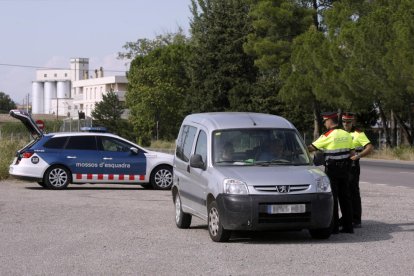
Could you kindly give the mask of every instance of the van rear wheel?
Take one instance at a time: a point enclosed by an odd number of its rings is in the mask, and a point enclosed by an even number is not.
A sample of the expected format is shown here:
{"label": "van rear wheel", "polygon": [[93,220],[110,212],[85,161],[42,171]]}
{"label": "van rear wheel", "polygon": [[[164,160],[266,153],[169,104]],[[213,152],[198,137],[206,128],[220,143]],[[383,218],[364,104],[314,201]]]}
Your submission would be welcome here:
{"label": "van rear wheel", "polygon": [[220,215],[218,209],[217,202],[213,201],[209,204],[208,209],[208,228],[209,234],[212,240],[216,242],[224,242],[228,241],[231,235],[231,231],[227,230],[224,229],[221,223]]}
{"label": "van rear wheel", "polygon": [[177,194],[175,197],[175,216],[176,224],[178,228],[185,229],[189,228],[191,224],[192,216],[189,214],[183,212],[181,202],[180,196],[177,192]]}

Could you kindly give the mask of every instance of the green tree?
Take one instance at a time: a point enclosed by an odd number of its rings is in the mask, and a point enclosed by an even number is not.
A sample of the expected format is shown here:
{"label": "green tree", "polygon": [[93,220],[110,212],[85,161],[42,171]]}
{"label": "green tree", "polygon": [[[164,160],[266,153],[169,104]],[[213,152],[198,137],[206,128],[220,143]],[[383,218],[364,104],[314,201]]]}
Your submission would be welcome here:
{"label": "green tree", "polygon": [[[127,104],[130,109],[130,119],[138,136],[138,142],[144,145],[149,145],[152,139],[163,139],[170,140],[175,138],[181,122],[184,116],[185,105],[183,105],[185,94],[189,85],[186,70],[186,66],[187,56],[189,52],[187,39],[181,32],[174,35],[168,34],[171,39],[165,44],[154,42],[152,44],[160,46],[150,50],[144,55],[137,55],[132,62],[130,70],[127,76],[129,82],[126,97]],[[165,41],[161,35],[156,40],[160,39]]]}
{"label": "green tree", "polygon": [[16,104],[15,103],[9,96],[10,95],[5,94],[4,92],[0,92],[0,113],[8,113],[11,109],[15,109],[16,108]]}
{"label": "green tree", "polygon": [[[256,81],[257,70],[253,67],[253,58],[243,52],[243,45],[250,30],[250,24],[248,18],[249,6],[246,0],[192,0],[191,43],[191,55],[189,59],[189,74],[191,81],[191,87],[186,97],[186,105],[189,112],[221,111],[230,110],[244,110],[249,104],[249,93],[238,94]],[[229,96],[230,90],[233,95]]]}
{"label": "green tree", "polygon": [[96,124],[103,126],[107,128],[109,132],[118,133],[120,129],[121,121],[121,116],[124,111],[124,107],[123,103],[119,100],[118,96],[114,91],[110,91],[102,95],[102,100],[96,104],[94,109],[91,114]]}
{"label": "green tree", "polygon": [[255,65],[259,70],[260,77],[255,87],[260,87],[260,91],[255,98],[262,98],[262,105],[272,107],[268,112],[285,116],[295,124],[297,128],[307,130],[313,121],[311,116],[314,98],[303,97],[303,84],[297,92],[292,86],[288,88],[283,96],[280,92],[289,74],[283,73],[282,68],[289,67],[292,54],[293,41],[298,36],[306,32],[313,23],[313,17],[314,13],[308,4],[289,0],[277,1],[271,0],[259,1],[253,0],[249,16],[252,21],[252,30],[247,37],[247,41],[244,45],[244,51],[255,58]]}
{"label": "green tree", "polygon": [[349,0],[336,3],[333,9],[327,13],[327,24],[330,30],[329,37],[331,41],[331,51],[334,63],[341,64],[342,69],[339,81],[344,83],[348,90],[346,96],[351,107],[357,111],[366,109],[367,103],[374,104],[380,115],[388,145],[394,146],[396,142],[396,127],[390,132],[387,126],[389,120],[392,126],[397,122],[402,130],[406,141],[411,143],[412,139],[406,124],[411,114],[409,103],[413,103],[413,91],[412,87],[413,77],[414,42],[412,36],[414,32],[414,19],[411,15],[414,11],[414,5],[412,1],[399,0],[364,2],[356,2]]}

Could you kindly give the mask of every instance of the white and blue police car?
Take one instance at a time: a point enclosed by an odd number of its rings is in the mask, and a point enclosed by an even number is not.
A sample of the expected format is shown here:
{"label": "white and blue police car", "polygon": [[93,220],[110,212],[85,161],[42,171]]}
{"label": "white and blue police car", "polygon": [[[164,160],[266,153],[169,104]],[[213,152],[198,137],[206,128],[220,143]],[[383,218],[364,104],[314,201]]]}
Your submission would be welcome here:
{"label": "white and blue police car", "polygon": [[9,175],[26,180],[37,181],[42,187],[52,189],[64,189],[70,184],[83,184],[87,183],[94,184],[100,183],[123,184],[138,184],[144,187],[164,190],[171,189],[173,178],[172,169],[173,155],[159,152],[150,151],[114,134],[99,132],[52,133],[46,134],[42,132],[28,113],[21,110],[11,110],[9,114],[13,117],[19,119],[26,127],[34,138],[31,142],[18,151],[9,169]]}

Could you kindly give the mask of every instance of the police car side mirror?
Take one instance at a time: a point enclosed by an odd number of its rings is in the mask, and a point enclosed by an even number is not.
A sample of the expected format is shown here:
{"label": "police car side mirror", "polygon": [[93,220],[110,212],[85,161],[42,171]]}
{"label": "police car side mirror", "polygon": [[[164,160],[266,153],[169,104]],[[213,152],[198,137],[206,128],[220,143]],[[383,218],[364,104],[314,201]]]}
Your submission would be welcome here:
{"label": "police car side mirror", "polygon": [[139,150],[137,148],[133,147],[131,147],[130,150],[133,154],[137,155],[139,152]]}
{"label": "police car side mirror", "polygon": [[202,156],[199,154],[195,154],[190,157],[190,166],[195,168],[199,168],[204,170],[205,168],[205,164],[202,159]]}

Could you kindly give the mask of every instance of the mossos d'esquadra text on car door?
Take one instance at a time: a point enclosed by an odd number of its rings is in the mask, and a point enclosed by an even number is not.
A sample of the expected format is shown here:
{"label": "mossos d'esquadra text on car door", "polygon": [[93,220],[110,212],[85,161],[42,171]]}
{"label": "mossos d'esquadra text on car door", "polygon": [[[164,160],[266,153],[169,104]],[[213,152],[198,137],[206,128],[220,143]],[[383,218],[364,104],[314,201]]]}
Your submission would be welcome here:
{"label": "mossos d'esquadra text on car door", "polygon": [[46,134],[41,131],[28,113],[20,110],[11,110],[9,114],[13,117],[19,119],[27,128],[34,139],[28,144],[18,151],[9,169],[10,176],[37,182],[43,187],[53,189],[65,189],[69,183],[78,184],[90,183],[139,184],[145,187],[157,189],[170,189],[173,181],[172,173],[173,155],[158,152],[150,151],[116,135],[108,133],[93,132],[50,133]]}
{"label": "mossos d'esquadra text on car door", "polygon": [[331,225],[333,210],[333,199],[329,179],[318,167],[314,166],[304,143],[295,127],[286,119],[274,115],[254,113],[205,113],[188,115],[184,120],[178,134],[174,163],[174,178],[172,192],[175,209],[175,217],[177,228],[189,228],[193,215],[207,221],[209,234],[213,241],[227,241],[231,236],[232,231],[243,230],[295,230],[308,229],[311,236],[318,239],[327,239],[331,234]]}

